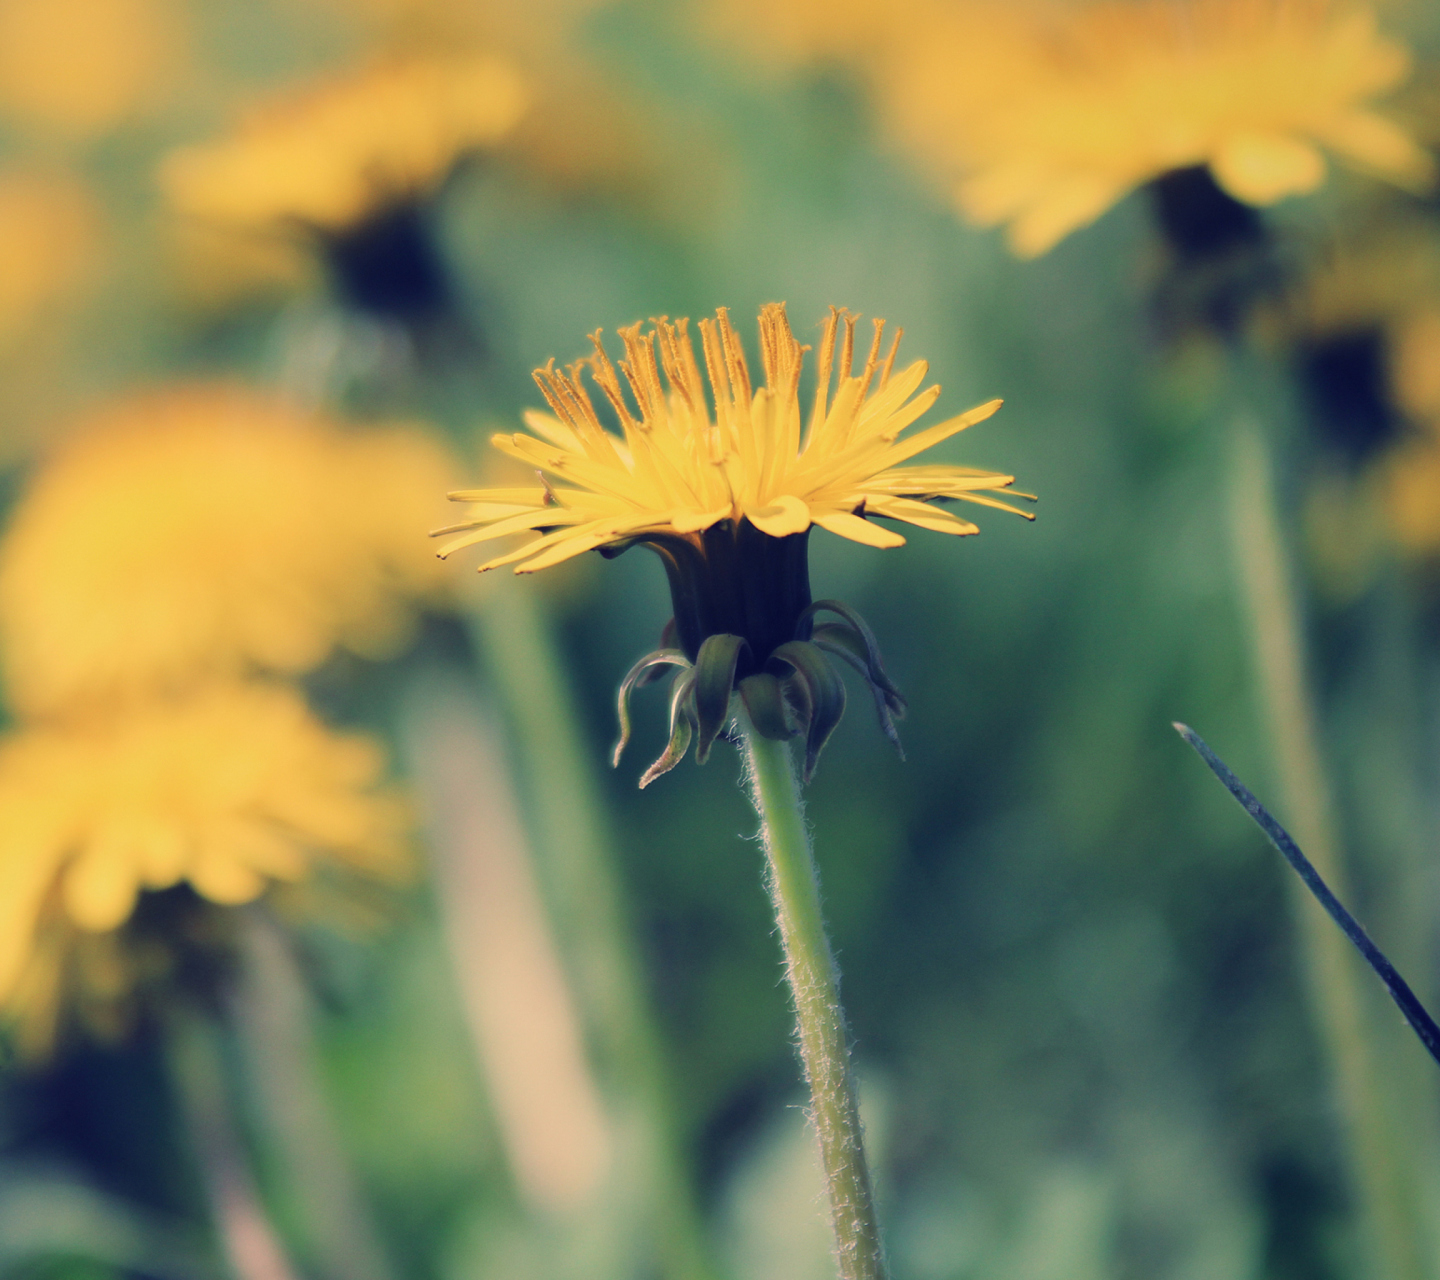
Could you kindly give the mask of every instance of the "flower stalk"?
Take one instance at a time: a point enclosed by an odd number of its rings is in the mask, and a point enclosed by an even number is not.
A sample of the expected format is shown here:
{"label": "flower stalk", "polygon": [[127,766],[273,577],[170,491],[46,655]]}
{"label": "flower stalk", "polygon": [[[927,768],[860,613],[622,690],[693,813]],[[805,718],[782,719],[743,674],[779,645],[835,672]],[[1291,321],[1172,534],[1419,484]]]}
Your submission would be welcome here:
{"label": "flower stalk", "polygon": [[824,926],[818,882],[789,743],[762,736],[742,717],[747,786],[761,822],[761,837],[767,861],[767,882],[782,938],[787,976],[796,1012],[798,1046],[812,1097],[811,1114],[821,1149],[841,1280],[885,1280],[888,1274],[879,1231],[853,1079],[850,1071],[848,1034],[839,997],[837,969]]}
{"label": "flower stalk", "polygon": [[678,1146],[675,1112],[661,1035],[649,1005],[618,882],[613,838],[595,776],[577,729],[580,717],[542,605],[532,593],[506,583],[476,603],[468,618],[477,660],[499,706],[510,740],[535,847],[539,885],[565,948],[569,976],[587,1022],[598,1074],[638,1136],[637,1172],[644,1185],[645,1206],[637,1208],[636,1233],[655,1242],[656,1265],[669,1280],[711,1280],[709,1248]]}
{"label": "flower stalk", "polygon": [[[1308,692],[1303,638],[1277,513],[1269,457],[1255,427],[1243,423],[1236,428],[1232,460],[1231,521],[1239,572],[1248,608],[1253,660],[1282,796],[1294,836],[1340,899],[1352,899],[1332,794],[1320,754],[1317,716]],[[1378,1051],[1365,991],[1369,979],[1346,939],[1332,927],[1322,908],[1297,884],[1293,886],[1300,931],[1300,949],[1320,1038],[1332,1065],[1361,1218],[1375,1265],[1375,1274],[1388,1280],[1420,1280],[1430,1274],[1423,1241],[1413,1162],[1384,1097],[1393,1078],[1391,1066]]]}
{"label": "flower stalk", "polygon": [[177,1011],[168,1032],[167,1045],[170,1073],[200,1178],[209,1201],[217,1243],[227,1271],[236,1280],[297,1280],[298,1274],[263,1205],[237,1123],[224,1059],[223,1030],[212,1016],[193,1011]]}

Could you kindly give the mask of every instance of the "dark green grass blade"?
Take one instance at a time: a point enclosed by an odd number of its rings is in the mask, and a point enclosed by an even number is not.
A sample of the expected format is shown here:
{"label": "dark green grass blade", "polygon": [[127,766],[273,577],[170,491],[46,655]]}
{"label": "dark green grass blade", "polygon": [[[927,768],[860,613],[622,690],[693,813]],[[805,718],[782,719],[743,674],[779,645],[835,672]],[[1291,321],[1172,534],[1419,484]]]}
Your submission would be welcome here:
{"label": "dark green grass blade", "polygon": [[1334,895],[1315,868],[1286,831],[1200,737],[1186,725],[1176,722],[1173,727],[1199,755],[1251,817],[1381,979],[1406,1020],[1434,1059],[1440,1064],[1440,1028],[1390,962],[1346,908]]}

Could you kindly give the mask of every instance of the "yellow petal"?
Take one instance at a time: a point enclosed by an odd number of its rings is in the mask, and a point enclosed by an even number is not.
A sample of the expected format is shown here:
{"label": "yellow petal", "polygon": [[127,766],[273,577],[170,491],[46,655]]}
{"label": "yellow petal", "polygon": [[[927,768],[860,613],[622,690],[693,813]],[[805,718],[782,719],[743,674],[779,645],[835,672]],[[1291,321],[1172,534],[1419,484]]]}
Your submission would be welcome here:
{"label": "yellow petal", "polygon": [[904,545],[905,541],[903,536],[847,512],[832,512],[813,515],[813,522],[823,528],[847,539],[871,546],[888,549]]}
{"label": "yellow petal", "polygon": [[1323,182],[1326,170],[1325,160],[1316,147],[1305,141],[1275,133],[1243,132],[1232,136],[1211,159],[1211,167],[1219,184],[1236,199],[1255,205],[1268,205],[1286,196],[1314,191]]}
{"label": "yellow petal", "polygon": [[872,513],[903,521],[925,529],[960,536],[976,534],[980,531],[977,526],[946,511],[910,499],[880,495],[867,498],[867,509]]}
{"label": "yellow petal", "polygon": [[732,514],[733,506],[728,503],[708,511],[680,510],[671,513],[670,524],[677,533],[700,532]]}
{"label": "yellow petal", "polygon": [[811,520],[810,508],[804,501],[792,495],[785,494],[779,496],[766,506],[745,508],[744,514],[756,527],[769,536],[778,538],[800,533],[809,527]]}
{"label": "yellow petal", "polygon": [[88,931],[101,932],[117,928],[130,914],[139,890],[137,869],[128,851],[110,842],[96,842],[88,846],[68,869],[62,882],[62,896],[67,913],[77,926]]}
{"label": "yellow petal", "polygon": [[1417,192],[1424,192],[1434,185],[1436,174],[1433,158],[1405,132],[1392,122],[1372,112],[1357,110],[1346,114],[1324,130],[1323,140],[1336,151],[1361,167],[1369,169]]}
{"label": "yellow petal", "polygon": [[1107,179],[1082,174],[1046,188],[1045,195],[1012,221],[1008,236],[1010,247],[1017,256],[1027,258],[1039,257],[1072,232],[1091,223],[1108,210],[1124,193],[1125,187]]}

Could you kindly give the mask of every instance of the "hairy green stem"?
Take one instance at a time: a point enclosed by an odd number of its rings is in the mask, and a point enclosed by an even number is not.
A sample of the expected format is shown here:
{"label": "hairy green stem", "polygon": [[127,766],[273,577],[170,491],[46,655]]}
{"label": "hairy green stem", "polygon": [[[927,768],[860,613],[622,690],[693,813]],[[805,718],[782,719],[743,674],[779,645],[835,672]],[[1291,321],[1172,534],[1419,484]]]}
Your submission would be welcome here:
{"label": "hairy green stem", "polygon": [[[1265,448],[1255,428],[1242,425],[1236,430],[1230,511],[1237,558],[1249,614],[1253,658],[1287,821],[1296,840],[1341,900],[1353,903],[1329,786],[1319,750],[1319,731],[1306,680],[1304,646]],[[1358,1202],[1373,1258],[1372,1274],[1385,1280],[1428,1280],[1433,1274],[1425,1253],[1416,1182],[1404,1156],[1404,1140],[1384,1102],[1390,1066],[1379,1053],[1367,1010],[1366,990],[1373,980],[1348,943],[1298,881],[1292,881],[1304,969],[1323,1045],[1331,1061]]]}
{"label": "hairy green stem", "polygon": [[491,582],[469,611],[470,628],[477,653],[505,722],[537,859],[536,869],[597,1058],[597,1069],[611,1096],[621,1103],[641,1149],[635,1174],[643,1182],[649,1205],[632,1231],[654,1244],[656,1265],[667,1280],[706,1280],[712,1273],[705,1237],[684,1160],[680,1157],[664,1054],[624,910],[613,835],[594,770],[592,748],[581,739],[579,712],[534,583],[503,579]]}
{"label": "hairy green stem", "polygon": [[767,880],[783,943],[787,976],[796,1012],[799,1050],[812,1097],[811,1118],[817,1132],[826,1179],[840,1280],[884,1280],[887,1274],[850,1065],[848,1038],[838,990],[838,972],[825,931],[817,876],[789,743],[766,739],[747,724],[743,726],[748,786],[761,822],[761,835],[767,859]]}

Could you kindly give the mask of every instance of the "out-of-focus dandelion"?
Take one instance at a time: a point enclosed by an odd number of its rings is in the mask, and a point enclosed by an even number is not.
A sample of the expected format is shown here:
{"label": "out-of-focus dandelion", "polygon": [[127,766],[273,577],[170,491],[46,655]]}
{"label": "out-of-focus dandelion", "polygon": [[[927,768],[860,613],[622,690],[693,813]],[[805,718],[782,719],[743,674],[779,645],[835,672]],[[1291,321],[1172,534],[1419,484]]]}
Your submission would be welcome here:
{"label": "out-of-focus dandelion", "polygon": [[228,139],[178,150],[163,163],[161,181],[173,205],[184,215],[254,235],[312,235],[345,300],[358,308],[408,320],[421,319],[449,305],[448,286],[428,229],[427,205],[463,157],[504,139],[525,112],[529,96],[524,81],[508,63],[487,55],[398,57],[254,107]]}
{"label": "out-of-focus dandelion", "polygon": [[437,568],[414,538],[434,518],[430,498],[451,471],[443,450],[421,430],[402,427],[347,433],[235,386],[197,385],[134,397],[106,408],[58,450],[19,505],[0,556],[0,631],[11,703],[31,716],[256,669],[291,674],[313,669],[339,645],[375,658],[395,653],[409,635],[417,601],[440,598]]}
{"label": "out-of-focus dandelion", "polygon": [[5,0],[0,5],[0,111],[31,131],[81,140],[99,135],[157,104],[177,79],[188,45],[183,10],[170,0]]}
{"label": "out-of-focus dandelion", "polygon": [[[1259,207],[1319,188],[1326,174],[1325,152],[1409,190],[1425,190],[1435,178],[1432,159],[1402,127],[1373,108],[1373,101],[1405,80],[1411,62],[1404,45],[1380,33],[1371,8],[1319,0],[1107,0],[1077,5],[994,5],[985,0],[947,7],[920,1],[859,48],[841,50],[871,71],[882,108],[907,146],[952,187],[963,213],[981,225],[1007,224],[1010,245],[1019,256],[1036,256],[1101,215],[1131,190],[1166,174],[1204,165],[1234,200]],[[805,3],[799,9],[821,27],[819,10]]]}
{"label": "out-of-focus dandelion", "polygon": [[1385,510],[1391,530],[1402,548],[1414,555],[1429,559],[1440,555],[1440,302],[1417,307],[1397,326],[1390,369],[1394,397],[1415,428],[1395,446],[1381,464]]}
{"label": "out-of-focus dandelion", "polygon": [[[8,834],[0,859],[4,926],[0,952],[0,1009],[17,1022],[20,1040],[34,1049],[47,1046],[67,1009],[91,1029],[115,1029],[138,989],[186,976],[176,958],[185,951],[216,952],[227,927],[202,907],[252,902],[272,886],[300,884],[326,871],[394,884],[405,872],[406,809],[383,785],[383,756],[376,743],[363,735],[333,733],[313,717],[296,691],[275,684],[219,684],[187,697],[15,732],[0,744],[0,818]],[[192,891],[137,911],[142,899],[178,886]]]}
{"label": "out-of-focus dandelion", "polygon": [[100,213],[90,192],[79,179],[68,173],[13,169],[0,172],[0,343],[7,343],[74,297],[98,266]]}
{"label": "out-of-focus dandelion", "polygon": [[1371,108],[1370,101],[1403,81],[1410,67],[1406,49],[1378,32],[1373,12],[1314,0],[1152,0],[1139,4],[1103,3],[1080,7],[1034,31],[1024,64],[960,129],[958,198],[968,215],[984,225],[1008,223],[1011,246],[1024,257],[1042,253],[1064,236],[1094,219],[1128,191],[1168,172],[1206,164],[1221,187],[1238,201],[1260,206],[1317,189],[1325,178],[1327,150],[1359,168],[1410,189],[1424,190],[1434,178],[1432,160],[1400,127]]}
{"label": "out-of-focus dandelion", "polygon": [[[917,394],[928,370],[920,360],[895,373],[899,331],[882,359],[883,322],[878,321],[863,367],[854,370],[855,317],[832,309],[820,346],[818,378],[808,424],[802,421],[799,388],[803,356],[781,304],[770,304],[759,315],[765,387],[753,388],[740,341],[723,309],[698,326],[708,379],[702,376],[686,320],[623,329],[625,386],[595,334],[593,357],[562,372],[547,364],[535,377],[555,416],[528,414],[529,434],[495,436],[492,444],[540,470],[539,487],[459,491],[451,497],[475,505],[471,518],[440,533],[460,533],[440,554],[512,533],[540,535],[481,567],[515,564],[517,573],[534,572],[596,548],[610,556],[638,543],[656,550],[667,570],[675,612],[663,647],[640,661],[620,686],[621,748],[628,736],[627,698],[632,687],[666,665],[680,668],[671,693],[671,744],[641,785],[674,766],[694,739],[702,762],[720,733],[742,743],[769,864],[768,881],[779,923],[829,1191],[837,1259],[843,1280],[873,1280],[886,1274],[849,1067],[849,1048],[788,738],[806,738],[806,777],[844,709],[844,687],[830,659],[846,660],[868,682],[887,733],[904,701],[883,670],[874,636],[860,617],[838,601],[811,601],[806,546],[812,524],[870,546],[894,548],[905,541],[876,517],[963,536],[978,528],[934,504],[947,498],[1016,511],[994,495],[1013,484],[1010,475],[950,465],[901,465],[995,412],[997,400],[902,439],[902,434],[935,403],[939,388]],[[585,364],[620,422],[620,435],[603,427],[580,378]]]}

